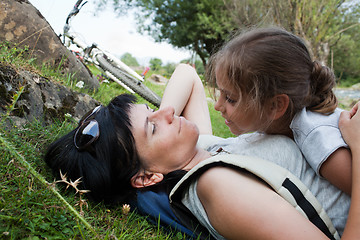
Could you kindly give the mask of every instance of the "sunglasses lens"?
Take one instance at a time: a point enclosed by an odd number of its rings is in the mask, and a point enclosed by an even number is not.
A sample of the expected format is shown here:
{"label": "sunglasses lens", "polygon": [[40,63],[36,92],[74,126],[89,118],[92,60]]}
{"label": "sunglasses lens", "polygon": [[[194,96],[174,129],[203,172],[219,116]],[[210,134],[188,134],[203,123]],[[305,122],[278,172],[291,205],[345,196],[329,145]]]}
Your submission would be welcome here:
{"label": "sunglasses lens", "polygon": [[97,121],[96,120],[92,120],[85,123],[79,128],[75,137],[75,142],[76,146],[80,149],[84,148],[93,142],[98,138],[100,133],[99,130],[99,125]]}

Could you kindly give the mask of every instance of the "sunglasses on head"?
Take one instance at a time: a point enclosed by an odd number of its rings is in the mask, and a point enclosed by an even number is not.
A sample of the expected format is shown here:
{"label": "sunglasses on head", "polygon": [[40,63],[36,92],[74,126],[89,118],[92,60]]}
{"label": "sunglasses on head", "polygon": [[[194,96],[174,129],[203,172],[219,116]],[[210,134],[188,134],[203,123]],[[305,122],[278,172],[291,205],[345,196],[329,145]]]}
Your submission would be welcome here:
{"label": "sunglasses on head", "polygon": [[98,123],[95,119],[94,117],[97,112],[102,108],[102,105],[96,107],[91,111],[90,111],[82,117],[82,118],[79,122],[78,128],[75,133],[74,138],[74,143],[75,147],[79,150],[83,150],[89,147],[93,142],[97,140],[100,134],[99,124]]}

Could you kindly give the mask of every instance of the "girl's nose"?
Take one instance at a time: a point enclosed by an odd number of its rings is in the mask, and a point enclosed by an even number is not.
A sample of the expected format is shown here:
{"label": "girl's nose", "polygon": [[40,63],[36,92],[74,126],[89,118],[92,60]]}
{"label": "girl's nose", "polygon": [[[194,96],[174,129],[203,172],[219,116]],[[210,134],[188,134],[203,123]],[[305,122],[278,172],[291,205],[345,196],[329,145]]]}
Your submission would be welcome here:
{"label": "girl's nose", "polygon": [[222,100],[219,98],[218,98],[214,105],[214,109],[217,111],[223,112],[220,110],[222,110],[223,104]]}
{"label": "girl's nose", "polygon": [[173,123],[172,122],[174,118],[174,115],[175,111],[173,107],[169,106],[158,110],[153,113],[150,120],[156,119],[159,120],[163,119],[169,123]]}

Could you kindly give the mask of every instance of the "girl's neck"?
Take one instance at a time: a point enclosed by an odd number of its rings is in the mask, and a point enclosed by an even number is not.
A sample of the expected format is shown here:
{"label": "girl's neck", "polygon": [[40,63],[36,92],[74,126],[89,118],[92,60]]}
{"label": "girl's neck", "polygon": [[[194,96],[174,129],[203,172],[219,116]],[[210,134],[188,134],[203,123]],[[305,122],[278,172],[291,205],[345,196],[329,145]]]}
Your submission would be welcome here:
{"label": "girl's neck", "polygon": [[293,133],[291,129],[290,130],[291,119],[289,120],[282,118],[279,119],[274,121],[271,125],[266,131],[267,134],[271,134],[284,135],[292,139],[293,139]]}

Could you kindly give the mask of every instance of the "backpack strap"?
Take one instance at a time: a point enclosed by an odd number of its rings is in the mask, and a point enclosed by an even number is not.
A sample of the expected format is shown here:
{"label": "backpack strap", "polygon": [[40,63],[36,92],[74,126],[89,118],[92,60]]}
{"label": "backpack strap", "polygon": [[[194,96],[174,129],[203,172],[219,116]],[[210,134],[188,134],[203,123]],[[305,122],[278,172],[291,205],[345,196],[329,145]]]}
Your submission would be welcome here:
{"label": "backpack strap", "polygon": [[[316,198],[304,184],[294,175],[287,170],[271,162],[255,157],[230,154],[225,154],[212,157],[201,162],[188,172],[175,186],[170,193],[170,202],[175,214],[186,211],[191,212],[182,205],[181,200],[184,192],[191,183],[193,181],[204,172],[210,168],[218,166],[230,167],[230,168],[246,170],[258,177],[268,184],[276,192],[286,200],[298,211],[320,229],[325,235],[331,239],[340,239],[339,235],[326,212]],[[187,217],[180,216],[181,221],[185,222],[189,221],[193,223],[197,221],[195,217],[191,216],[187,213]]]}

